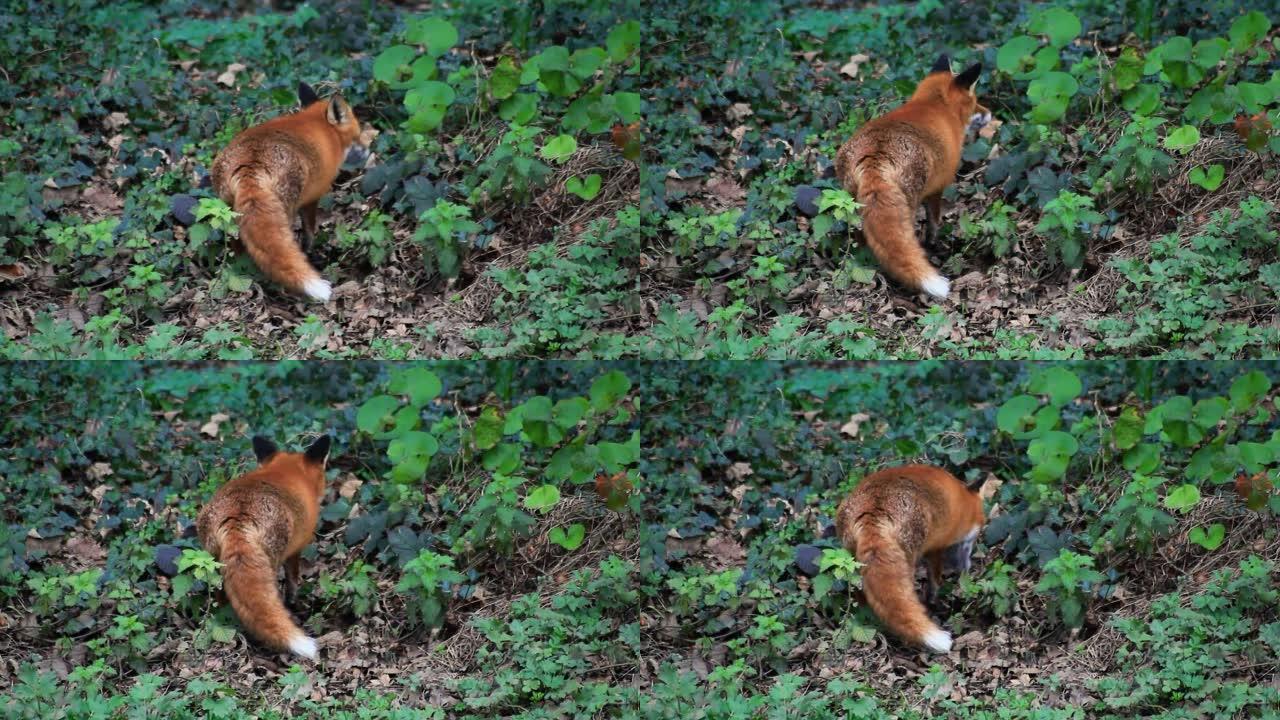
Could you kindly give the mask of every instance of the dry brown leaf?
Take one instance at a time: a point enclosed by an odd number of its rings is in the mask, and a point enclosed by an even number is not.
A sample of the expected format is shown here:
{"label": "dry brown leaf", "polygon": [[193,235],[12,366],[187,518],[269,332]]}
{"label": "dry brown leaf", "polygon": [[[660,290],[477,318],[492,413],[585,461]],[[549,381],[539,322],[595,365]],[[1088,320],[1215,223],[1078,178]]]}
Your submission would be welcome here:
{"label": "dry brown leaf", "polygon": [[857,78],[860,66],[870,60],[870,57],[862,53],[858,53],[850,57],[849,61],[839,69],[839,73],[847,76],[851,78]]}
{"label": "dry brown leaf", "polygon": [[848,422],[841,426],[839,432],[853,438],[857,438],[860,431],[861,425],[871,419],[870,415],[866,413],[855,413],[850,418]]}
{"label": "dry brown leaf", "polygon": [[214,438],[218,436],[220,425],[230,420],[230,416],[222,413],[216,413],[210,417],[209,421],[200,428],[200,433],[207,435]]}

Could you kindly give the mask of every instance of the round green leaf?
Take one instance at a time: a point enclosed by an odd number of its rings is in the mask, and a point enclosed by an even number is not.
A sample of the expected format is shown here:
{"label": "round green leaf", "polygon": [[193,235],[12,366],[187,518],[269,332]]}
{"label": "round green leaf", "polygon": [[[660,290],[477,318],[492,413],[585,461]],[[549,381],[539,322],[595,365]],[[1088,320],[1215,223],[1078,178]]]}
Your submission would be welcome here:
{"label": "round green leaf", "polygon": [[1006,41],[1000,48],[997,53],[996,63],[999,70],[1010,74],[1021,72],[1026,62],[1039,46],[1039,41],[1027,35],[1017,35]]}
{"label": "round green leaf", "polygon": [[1152,84],[1139,84],[1126,92],[1122,99],[1122,104],[1125,109],[1137,115],[1150,116],[1160,104],[1160,93],[1159,86]]}
{"label": "round green leaf", "polygon": [[552,508],[559,502],[561,495],[559,490],[556,486],[548,484],[544,484],[531,491],[525,498],[523,502],[525,507],[532,511],[539,512],[543,512]]}
{"label": "round green leaf", "polygon": [[566,182],[566,190],[584,200],[592,200],[600,191],[602,184],[602,179],[599,174],[593,173],[583,178],[575,176],[570,178]]}
{"label": "round green leaf", "polygon": [[641,27],[639,22],[635,20],[629,20],[613,28],[609,33],[606,39],[606,48],[611,59],[616,62],[620,62],[624,60],[638,49],[641,39]]}
{"label": "round green leaf", "polygon": [[543,158],[552,161],[562,163],[570,158],[577,150],[577,141],[572,135],[561,134],[550,139],[542,146],[540,153]]}
{"label": "round green leaf", "polygon": [[404,99],[404,106],[411,111],[416,111],[428,108],[442,108],[453,103],[456,97],[456,93],[452,87],[446,83],[437,81],[427,81],[417,85],[407,92]]}
{"label": "round green leaf", "polygon": [[593,382],[589,392],[591,404],[597,411],[604,411],[608,409],[624,397],[631,388],[631,383],[625,374],[620,371],[615,370],[604,374]]}
{"label": "round green leaf", "polygon": [[1217,189],[1222,183],[1225,177],[1225,169],[1223,165],[1219,164],[1214,164],[1207,169],[1200,167],[1193,168],[1189,174],[1189,181],[1211,192]]}
{"label": "round green leaf", "polygon": [[1035,397],[1028,395],[1017,395],[1004,402],[997,412],[997,426],[1001,431],[1012,434],[1019,432],[1023,429],[1026,422],[1040,406],[1040,401]]}
{"label": "round green leaf", "polygon": [[368,433],[379,432],[392,413],[399,407],[400,403],[397,398],[386,395],[377,395],[366,400],[357,411],[356,425],[359,430]]}
{"label": "round green leaf", "polygon": [[516,93],[503,101],[499,107],[498,113],[501,118],[509,123],[525,125],[532,121],[537,112],[538,95],[531,93]]}
{"label": "round green leaf", "polygon": [[1164,501],[1165,506],[1175,511],[1184,512],[1192,508],[1199,502],[1201,495],[1199,490],[1195,485],[1187,484],[1183,484],[1172,491],[1167,495]]}
{"label": "round green leaf", "polygon": [[1162,144],[1167,148],[1182,153],[1184,153],[1194,147],[1200,141],[1200,135],[1199,131],[1196,127],[1189,125],[1184,125],[1168,133]]}
{"label": "round green leaf", "polygon": [[548,535],[549,540],[568,551],[576,550],[582,543],[585,537],[585,527],[580,523],[575,523],[569,527],[567,531],[558,527],[551,529]]}
{"label": "round green leaf", "polygon": [[1271,28],[1271,24],[1267,17],[1261,12],[1253,10],[1236,19],[1232,24],[1228,33],[1232,47],[1240,52],[1245,52],[1255,47]]}
{"label": "round green leaf", "polygon": [[1201,527],[1192,528],[1189,534],[1189,540],[1199,545],[1203,548],[1210,551],[1217,549],[1222,543],[1225,537],[1225,528],[1223,524],[1219,523],[1215,523],[1209,527],[1208,531]]}
{"label": "round green leaf", "polygon": [[455,27],[447,21],[436,18],[425,18],[410,23],[404,37],[407,42],[425,46],[432,57],[440,57],[456,44],[459,39],[459,34]]}
{"label": "round green leaf", "polygon": [[390,84],[399,83],[404,77],[408,77],[411,72],[409,64],[417,54],[414,48],[404,45],[393,45],[382,51],[375,60],[372,69],[374,78],[378,81]]}
{"label": "round green leaf", "polygon": [[489,79],[488,86],[490,94],[493,98],[501,100],[511,97],[520,84],[520,73],[511,57],[503,57],[495,67]]}
{"label": "round green leaf", "polygon": [[1028,28],[1031,32],[1048,36],[1052,47],[1061,48],[1076,38],[1082,32],[1082,26],[1078,18],[1069,11],[1056,6],[1038,14],[1029,22]]}

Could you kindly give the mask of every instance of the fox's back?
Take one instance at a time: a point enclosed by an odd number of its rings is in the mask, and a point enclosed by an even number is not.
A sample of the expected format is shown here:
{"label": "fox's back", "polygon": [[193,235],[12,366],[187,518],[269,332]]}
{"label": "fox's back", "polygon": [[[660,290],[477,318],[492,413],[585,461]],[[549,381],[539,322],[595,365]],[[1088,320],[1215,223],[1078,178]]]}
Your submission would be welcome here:
{"label": "fox's back", "polygon": [[265,549],[272,558],[282,558],[308,543],[318,519],[318,499],[312,502],[303,480],[265,474],[261,469],[232,480],[218,490],[201,511],[197,520],[197,529],[201,542],[216,556],[222,551],[225,538],[230,531]]}
{"label": "fox's back", "polygon": [[927,465],[909,465],[879,470],[863,479],[851,494],[842,502],[837,515],[837,528],[841,537],[857,538],[864,528],[877,530],[878,536],[895,538],[908,555],[913,556],[950,545],[982,522],[981,500],[952,475],[941,468]]}
{"label": "fox's back", "polygon": [[300,111],[275,118],[238,133],[215,160],[211,173],[215,191],[227,202],[233,202],[242,178],[251,177],[274,190],[279,198],[291,208],[316,201],[328,191],[337,175],[346,149],[324,117],[324,103],[316,103]]}

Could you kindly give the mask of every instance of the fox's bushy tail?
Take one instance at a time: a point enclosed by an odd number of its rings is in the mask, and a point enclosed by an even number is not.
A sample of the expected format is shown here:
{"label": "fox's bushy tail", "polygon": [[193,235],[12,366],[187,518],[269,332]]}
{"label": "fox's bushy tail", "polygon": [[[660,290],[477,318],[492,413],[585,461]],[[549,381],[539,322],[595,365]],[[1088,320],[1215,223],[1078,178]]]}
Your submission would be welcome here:
{"label": "fox's bushy tail", "polygon": [[225,592],[236,614],[248,633],[264,645],[276,650],[287,651],[314,660],[317,655],[317,642],[300,629],[293,621],[284,605],[278,589],[275,566],[261,546],[237,532],[228,532],[222,540],[223,583]]}
{"label": "fox's bushy tail", "polygon": [[926,609],[917,596],[914,586],[914,569],[908,556],[893,539],[884,537],[876,528],[864,528],[858,538],[856,557],[863,565],[861,573],[865,598],[874,612],[889,629],[904,640],[940,653],[949,653],[953,642],[950,633],[937,626],[929,617]]}
{"label": "fox's bushy tail", "polygon": [[947,298],[951,283],[930,264],[915,234],[915,206],[896,185],[865,174],[857,189],[856,200],[864,206],[861,211],[864,235],[868,245],[884,270],[895,279],[912,289],[921,290],[939,299]]}
{"label": "fox's bushy tail", "polygon": [[272,193],[242,180],[237,190],[234,210],[240,214],[239,223],[241,241],[259,268],[270,278],[291,290],[302,293],[321,302],[327,302],[332,294],[331,286],[310,263],[295,239],[292,228],[292,219],[284,203]]}

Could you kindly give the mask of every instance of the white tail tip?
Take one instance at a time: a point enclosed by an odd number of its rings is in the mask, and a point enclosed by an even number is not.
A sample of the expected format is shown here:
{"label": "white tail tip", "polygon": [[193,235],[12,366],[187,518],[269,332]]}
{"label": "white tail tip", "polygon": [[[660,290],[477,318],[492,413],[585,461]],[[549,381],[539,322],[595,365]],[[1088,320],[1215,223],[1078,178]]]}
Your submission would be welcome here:
{"label": "white tail tip", "polygon": [[921,287],[925,292],[934,297],[940,299],[944,299],[948,296],[950,289],[950,281],[938,274],[934,274],[922,280]]}
{"label": "white tail tip", "polygon": [[952,636],[947,632],[938,628],[934,628],[926,632],[923,637],[923,644],[931,651],[945,654],[950,652],[952,645]]}
{"label": "white tail tip", "polygon": [[295,654],[311,660],[316,660],[318,648],[316,641],[312,638],[304,635],[298,635],[289,641],[289,650]]}
{"label": "white tail tip", "polygon": [[309,297],[324,303],[328,302],[332,294],[331,283],[320,278],[314,278],[306,281],[303,285],[303,292]]}

